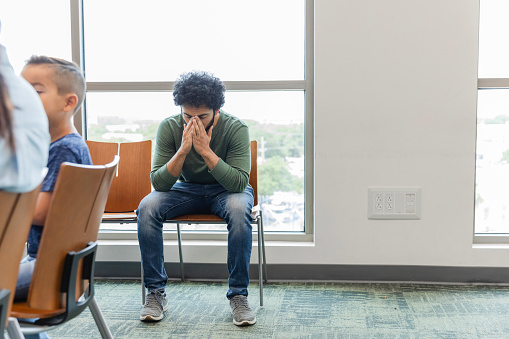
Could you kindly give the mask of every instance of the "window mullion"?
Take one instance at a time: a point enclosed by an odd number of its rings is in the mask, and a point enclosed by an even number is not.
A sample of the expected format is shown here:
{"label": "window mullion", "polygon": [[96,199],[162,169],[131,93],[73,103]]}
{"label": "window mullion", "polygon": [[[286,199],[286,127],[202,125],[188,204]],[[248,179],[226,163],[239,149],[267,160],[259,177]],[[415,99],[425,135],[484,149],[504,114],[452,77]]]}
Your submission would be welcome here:
{"label": "window mullion", "polygon": [[478,81],[478,88],[481,89],[497,89],[509,88],[509,78],[479,78]]}
{"label": "window mullion", "polygon": [[[72,60],[79,65],[85,75],[84,60],[83,29],[83,0],[70,0],[71,43],[72,55]],[[83,135],[86,139],[86,114],[84,114],[85,106],[84,104],[75,114],[73,118],[74,125],[79,133]]]}
{"label": "window mullion", "polygon": [[[166,82],[87,82],[87,91],[113,91],[117,92],[132,91],[171,91],[175,82],[170,81]],[[228,91],[246,91],[269,90],[306,90],[306,81],[225,81],[224,83]]]}

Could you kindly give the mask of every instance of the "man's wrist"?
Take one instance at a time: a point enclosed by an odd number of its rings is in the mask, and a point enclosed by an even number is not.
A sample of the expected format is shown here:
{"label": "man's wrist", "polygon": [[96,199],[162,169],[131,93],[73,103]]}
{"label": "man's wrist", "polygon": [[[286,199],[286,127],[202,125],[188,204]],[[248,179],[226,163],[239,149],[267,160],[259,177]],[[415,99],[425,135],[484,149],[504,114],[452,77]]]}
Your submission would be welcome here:
{"label": "man's wrist", "polygon": [[219,160],[219,158],[210,148],[208,151],[203,153],[202,156],[202,157],[207,165],[208,169],[212,171],[217,164]]}
{"label": "man's wrist", "polygon": [[189,152],[190,151],[186,151],[181,148],[179,148],[176,153],[175,156],[179,157],[183,157],[185,158]]}
{"label": "man's wrist", "polygon": [[214,157],[215,156],[217,155],[215,154],[210,148],[201,153],[202,158],[206,159],[210,159]]}
{"label": "man's wrist", "polygon": [[184,162],[187,155],[182,149],[179,149],[175,154],[166,164],[167,171],[173,176],[175,177],[179,177],[182,170],[182,167]]}

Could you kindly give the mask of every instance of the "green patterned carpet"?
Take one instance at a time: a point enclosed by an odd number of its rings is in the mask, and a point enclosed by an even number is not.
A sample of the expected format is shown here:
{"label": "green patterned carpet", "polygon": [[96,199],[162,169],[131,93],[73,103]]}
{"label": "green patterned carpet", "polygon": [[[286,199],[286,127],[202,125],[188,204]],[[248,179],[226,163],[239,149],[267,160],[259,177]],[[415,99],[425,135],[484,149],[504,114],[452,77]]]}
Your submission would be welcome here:
{"label": "green patterned carpet", "polygon": [[[228,302],[225,296],[227,283],[169,282],[166,290],[170,306],[164,319],[158,323],[143,323],[138,320],[141,303],[141,289],[139,281],[97,281],[96,286],[96,299],[115,338],[345,338],[509,338],[509,287],[489,286],[464,286],[440,285],[352,283],[271,283],[264,288],[264,307],[259,307],[258,284],[251,284],[249,301],[257,314],[257,324],[249,327],[237,327],[233,325]],[[50,338],[101,338],[91,315],[88,310],[67,324],[49,332]]]}

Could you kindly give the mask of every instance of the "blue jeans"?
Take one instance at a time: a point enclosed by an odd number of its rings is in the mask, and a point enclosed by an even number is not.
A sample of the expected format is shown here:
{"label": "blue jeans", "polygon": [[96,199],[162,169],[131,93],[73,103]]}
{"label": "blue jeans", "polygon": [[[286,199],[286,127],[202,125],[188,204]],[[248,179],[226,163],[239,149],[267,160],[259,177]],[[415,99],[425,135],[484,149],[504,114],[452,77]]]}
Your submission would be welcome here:
{"label": "blue jeans", "polygon": [[231,299],[235,295],[248,295],[249,273],[249,268],[252,246],[252,239],[251,212],[254,201],[254,190],[249,186],[241,193],[234,193],[227,191],[220,183],[208,185],[176,182],[170,191],[166,192],[153,191],[142,200],[137,211],[138,219],[138,237],[141,254],[145,287],[150,291],[160,290],[164,288],[168,279],[164,266],[163,239],[162,233],[164,220],[187,214],[216,214],[227,222],[228,238],[228,248],[227,265],[229,273],[227,298]]}
{"label": "blue jeans", "polygon": [[21,260],[19,270],[16,286],[15,295],[14,300],[27,300],[29,288],[31,281],[35,265],[35,258],[28,255]]}
{"label": "blue jeans", "polygon": [[[21,260],[14,299],[19,301],[20,300],[27,300],[29,288],[34,269],[36,258],[32,257],[29,255]],[[31,335],[25,335],[25,339],[49,339],[50,337],[44,332],[39,333]],[[38,319],[22,319],[25,321],[30,322],[34,322]]]}

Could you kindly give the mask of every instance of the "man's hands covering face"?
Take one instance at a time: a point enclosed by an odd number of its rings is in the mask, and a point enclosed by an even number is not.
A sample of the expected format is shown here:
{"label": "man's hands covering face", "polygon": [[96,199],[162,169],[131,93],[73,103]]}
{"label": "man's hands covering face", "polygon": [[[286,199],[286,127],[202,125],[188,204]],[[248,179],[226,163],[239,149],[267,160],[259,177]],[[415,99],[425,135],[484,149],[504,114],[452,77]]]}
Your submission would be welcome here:
{"label": "man's hands covering face", "polygon": [[182,144],[181,148],[187,155],[190,151],[193,145],[198,154],[204,156],[205,153],[210,150],[209,146],[213,129],[216,123],[219,116],[219,112],[214,115],[213,120],[213,125],[206,132],[205,127],[202,122],[198,117],[194,117],[190,119],[188,124],[184,126],[184,130],[182,140]]}
{"label": "man's hands covering face", "polygon": [[182,150],[184,154],[188,154],[192,148],[193,142],[194,126],[195,122],[194,118],[189,121],[189,124],[184,125],[184,129],[182,139],[181,150]]}

